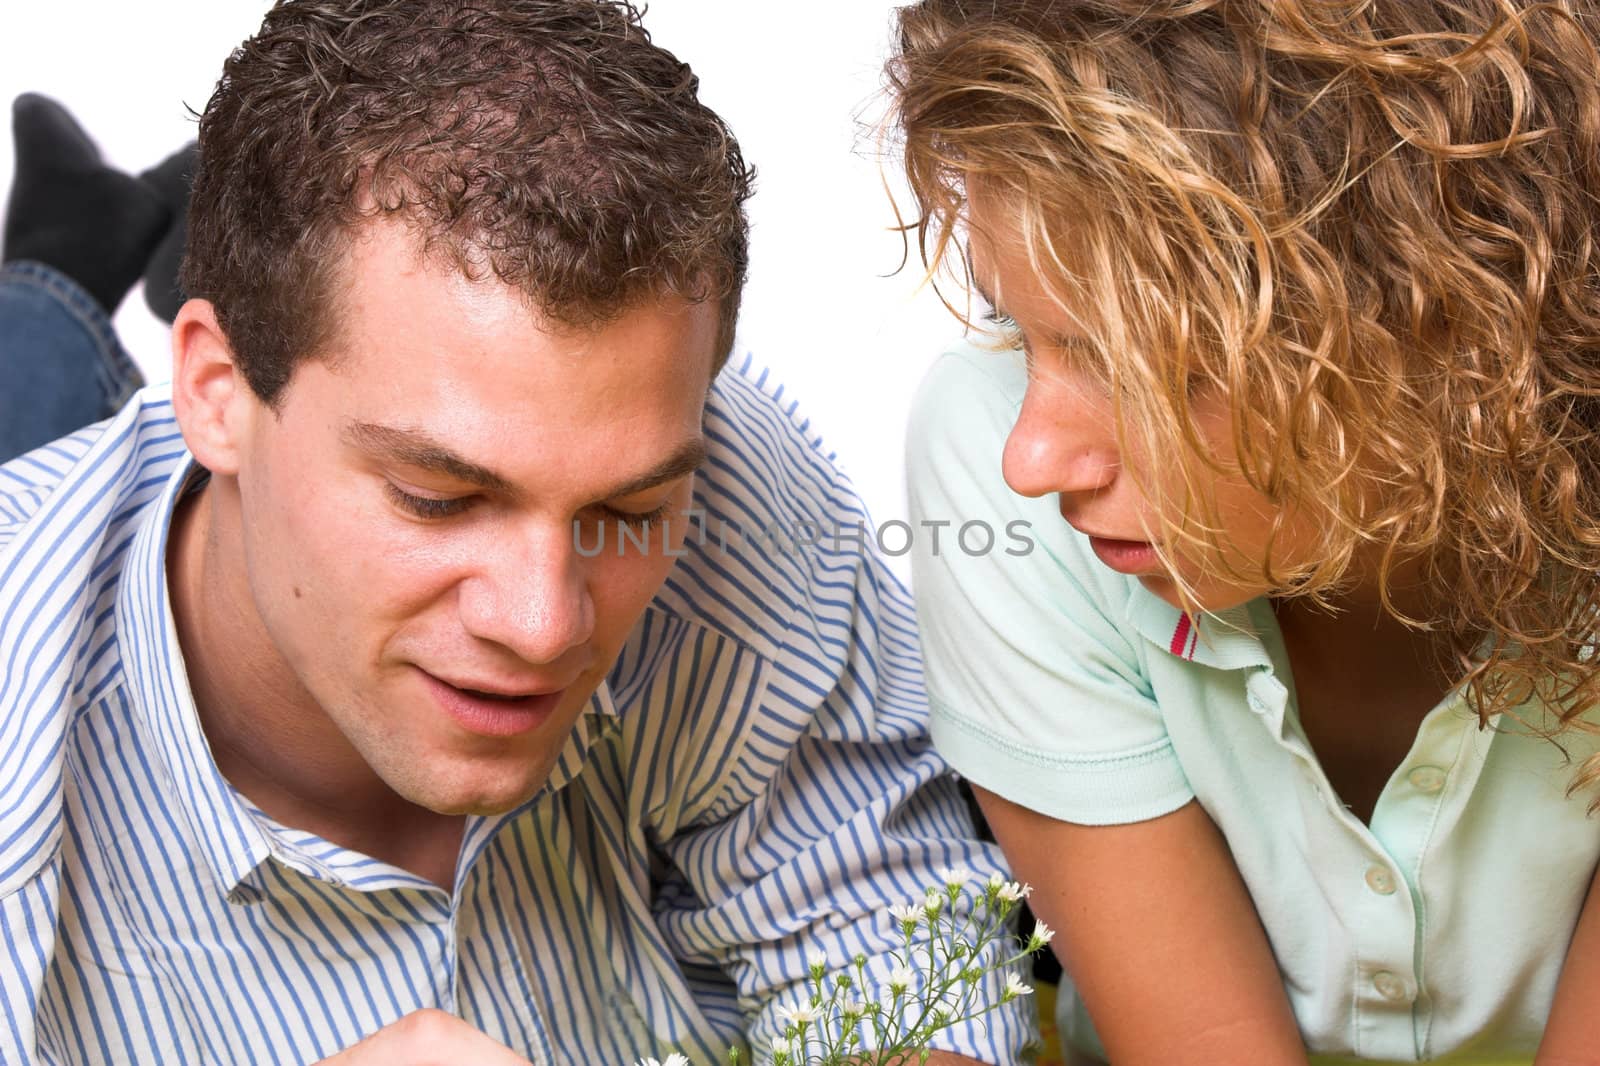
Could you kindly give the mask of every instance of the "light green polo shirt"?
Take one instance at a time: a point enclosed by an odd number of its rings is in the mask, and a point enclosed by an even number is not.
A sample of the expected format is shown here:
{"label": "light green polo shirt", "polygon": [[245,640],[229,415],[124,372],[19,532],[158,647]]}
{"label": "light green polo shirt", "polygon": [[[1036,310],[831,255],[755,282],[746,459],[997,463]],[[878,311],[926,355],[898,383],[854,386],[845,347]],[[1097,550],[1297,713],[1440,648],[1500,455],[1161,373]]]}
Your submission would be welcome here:
{"label": "light green polo shirt", "polygon": [[[1563,738],[1574,764],[1548,741],[1512,732],[1509,720],[1482,731],[1457,693],[1448,697],[1424,719],[1413,746],[1380,795],[1370,828],[1341,805],[1298,723],[1287,659],[1270,605],[1264,599],[1194,623],[1134,580],[1105,568],[1059,514],[1055,496],[1029,500],[1010,491],[1000,473],[1003,442],[1018,412],[1026,378],[1020,356],[967,348],[941,357],[924,383],[912,416],[907,470],[915,537],[914,580],[937,748],[973,783],[1054,818],[1085,824],[1121,824],[1158,817],[1196,798],[1224,833],[1269,937],[1306,1044],[1314,1054],[1382,1061],[1526,1062],[1539,1042],[1567,947],[1600,853],[1600,822],[1585,816],[1589,794],[1565,797],[1575,764],[1596,749],[1595,737]],[[1100,1050],[1079,998],[1064,984],[1057,1015],[1063,1037],[1087,1052]]]}

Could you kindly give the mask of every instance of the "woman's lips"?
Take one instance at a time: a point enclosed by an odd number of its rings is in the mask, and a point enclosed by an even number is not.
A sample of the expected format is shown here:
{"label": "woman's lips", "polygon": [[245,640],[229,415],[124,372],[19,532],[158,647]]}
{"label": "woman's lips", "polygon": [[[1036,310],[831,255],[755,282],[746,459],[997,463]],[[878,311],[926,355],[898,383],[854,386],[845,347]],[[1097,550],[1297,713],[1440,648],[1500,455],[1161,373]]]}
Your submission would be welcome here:
{"label": "woman's lips", "polygon": [[1153,545],[1148,542],[1119,540],[1093,536],[1088,537],[1091,549],[1102,563],[1112,570],[1132,576],[1148,576],[1162,572],[1162,565]]}

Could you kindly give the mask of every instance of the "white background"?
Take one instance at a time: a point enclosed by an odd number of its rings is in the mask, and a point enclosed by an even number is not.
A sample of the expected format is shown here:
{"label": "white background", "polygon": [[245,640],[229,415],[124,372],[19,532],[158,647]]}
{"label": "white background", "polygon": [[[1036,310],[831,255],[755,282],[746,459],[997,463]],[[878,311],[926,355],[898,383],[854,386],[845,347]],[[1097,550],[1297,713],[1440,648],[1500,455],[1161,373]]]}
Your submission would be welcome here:
{"label": "white background", "polygon": [[[890,43],[893,4],[887,0],[816,0],[802,5],[751,0],[653,0],[644,21],[658,42],[692,65],[701,78],[702,99],[728,121],[759,174],[752,216],[752,271],[741,324],[741,341],[776,372],[835,450],[879,523],[905,517],[902,440],[910,394],[930,360],[959,335],[959,327],[922,282],[917,260],[894,275],[902,251],[883,181],[896,182],[893,160],[882,161],[868,126],[880,111],[881,67]],[[59,99],[77,116],[111,162],[134,171],[150,166],[194,134],[186,106],[202,110],[226,53],[258,25],[267,0],[80,0],[63,4],[6,0],[0,19],[0,100],[6,104],[21,91],[39,91]],[[153,382],[168,378],[167,333],[134,290],[115,318],[125,343]],[[10,188],[12,146],[8,135],[0,137],[0,187]],[[889,561],[905,576],[904,558]]]}

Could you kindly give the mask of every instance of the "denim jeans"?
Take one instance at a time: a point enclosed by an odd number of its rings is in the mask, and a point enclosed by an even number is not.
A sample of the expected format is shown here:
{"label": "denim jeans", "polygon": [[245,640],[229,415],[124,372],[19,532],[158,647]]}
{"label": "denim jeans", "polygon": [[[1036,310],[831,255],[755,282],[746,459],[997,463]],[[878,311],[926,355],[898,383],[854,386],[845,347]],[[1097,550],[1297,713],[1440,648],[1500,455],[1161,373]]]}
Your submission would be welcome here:
{"label": "denim jeans", "polygon": [[71,279],[46,265],[29,261],[16,261],[0,266],[0,463],[115,413],[143,383],[142,375],[120,343],[105,311]]}

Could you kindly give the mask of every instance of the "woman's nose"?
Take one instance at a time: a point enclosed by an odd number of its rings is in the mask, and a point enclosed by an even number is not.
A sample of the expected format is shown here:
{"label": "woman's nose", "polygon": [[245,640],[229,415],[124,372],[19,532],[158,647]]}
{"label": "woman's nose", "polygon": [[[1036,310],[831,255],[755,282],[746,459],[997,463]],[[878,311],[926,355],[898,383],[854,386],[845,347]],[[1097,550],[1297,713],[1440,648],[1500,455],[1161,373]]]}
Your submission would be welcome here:
{"label": "woman's nose", "polygon": [[1029,383],[1019,415],[1007,439],[1003,455],[1003,475],[1008,485],[1022,496],[1037,497],[1055,493],[1070,494],[1099,492],[1109,487],[1116,478],[1121,463],[1109,402],[1071,380],[1044,382],[1034,380]]}

